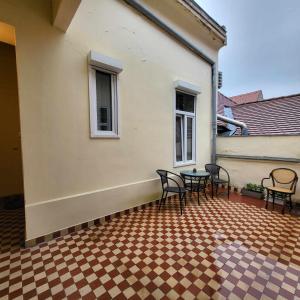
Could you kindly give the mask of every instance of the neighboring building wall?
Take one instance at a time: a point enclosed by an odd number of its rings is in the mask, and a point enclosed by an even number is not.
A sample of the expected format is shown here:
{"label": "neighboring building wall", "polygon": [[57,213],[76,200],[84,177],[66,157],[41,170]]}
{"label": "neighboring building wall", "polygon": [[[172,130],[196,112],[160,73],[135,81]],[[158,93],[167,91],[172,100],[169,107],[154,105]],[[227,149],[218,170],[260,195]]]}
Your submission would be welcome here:
{"label": "neighboring building wall", "polygon": [[11,195],[19,194],[23,193],[22,172],[21,150],[20,135],[20,127],[19,112],[18,95],[17,80],[16,65],[15,46],[0,42],[0,141],[1,139],[0,148],[0,197]]}
{"label": "neighboring building wall", "polygon": [[[287,158],[291,158],[300,159],[300,136],[251,136],[246,137],[217,137],[217,154],[235,155],[276,157]],[[244,160],[228,158],[218,158],[218,163],[229,171],[232,185],[241,189],[246,183],[253,183],[260,184],[262,178],[267,177],[272,169],[282,167],[290,168],[296,171],[299,177],[300,175],[300,163],[296,163],[275,161],[248,160]],[[294,199],[300,200],[300,182],[298,182],[298,187]]]}
{"label": "neighboring building wall", "polygon": [[[154,169],[160,168],[173,169],[174,107],[174,81],[179,79],[201,86],[202,92],[197,98],[197,168],[203,168],[204,164],[210,161],[211,139],[211,72],[210,66],[129,7],[123,1],[101,0],[90,0],[82,2],[68,30],[65,34],[51,26],[52,10],[50,1],[14,1],[0,3],[0,20],[16,26],[18,79],[19,85],[25,189],[27,240],[54,231],[132,207],[159,198],[160,192],[160,184]],[[89,125],[88,75],[87,57],[90,49],[123,61],[124,69],[120,76],[119,88],[120,102],[120,139],[91,139]],[[171,25],[173,21],[182,23],[182,18],[188,18],[187,13],[174,2],[165,2],[169,7],[169,14],[173,9],[179,18],[167,20]],[[217,51],[216,40],[210,45],[197,41],[213,59],[217,60]],[[186,31],[190,31],[191,42],[199,35],[199,24],[193,17]],[[161,16],[169,17],[163,13],[168,11],[161,2]]]}

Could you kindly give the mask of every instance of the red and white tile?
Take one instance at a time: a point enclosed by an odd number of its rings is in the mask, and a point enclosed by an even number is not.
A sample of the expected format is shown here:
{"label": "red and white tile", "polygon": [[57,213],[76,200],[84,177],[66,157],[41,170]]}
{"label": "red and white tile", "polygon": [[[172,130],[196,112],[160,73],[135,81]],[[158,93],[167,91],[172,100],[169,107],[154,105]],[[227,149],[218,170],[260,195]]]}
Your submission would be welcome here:
{"label": "red and white tile", "polygon": [[[62,299],[219,299],[289,299],[300,298],[300,286],[299,282],[300,268],[300,219],[294,216],[286,215],[236,201],[219,199],[201,200],[200,206],[194,201],[189,201],[183,215],[179,214],[178,199],[168,200],[165,206],[160,211],[154,206],[116,218],[105,224],[84,229],[28,249],[21,249],[16,247],[1,249],[0,260],[0,299],[7,299],[45,299],[49,298]],[[5,241],[0,244],[9,245]]]}

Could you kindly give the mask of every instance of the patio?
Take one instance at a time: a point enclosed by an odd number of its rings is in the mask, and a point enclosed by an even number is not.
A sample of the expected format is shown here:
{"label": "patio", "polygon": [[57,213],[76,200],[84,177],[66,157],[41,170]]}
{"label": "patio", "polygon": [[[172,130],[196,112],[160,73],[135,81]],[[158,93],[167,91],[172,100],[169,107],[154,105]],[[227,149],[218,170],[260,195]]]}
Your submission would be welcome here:
{"label": "patio", "polygon": [[[300,219],[288,214],[282,215],[276,210],[264,210],[264,201],[241,196],[232,192],[229,201],[221,198],[206,200],[202,198],[198,207],[196,195],[193,201],[189,201],[183,215],[179,213],[178,200],[174,199],[167,201],[166,205],[159,213],[157,205],[116,218],[105,224],[84,229],[29,249],[20,249],[11,239],[1,243],[0,268],[0,299],[30,298],[37,297],[42,300],[50,297],[57,299],[92,299],[96,298],[107,299],[223,299],[261,299],[274,299],[278,297],[289,299],[300,296],[300,285],[298,281],[300,273],[300,252],[299,247]],[[13,231],[17,240],[19,236],[19,231]],[[14,220],[6,219],[8,225]]]}

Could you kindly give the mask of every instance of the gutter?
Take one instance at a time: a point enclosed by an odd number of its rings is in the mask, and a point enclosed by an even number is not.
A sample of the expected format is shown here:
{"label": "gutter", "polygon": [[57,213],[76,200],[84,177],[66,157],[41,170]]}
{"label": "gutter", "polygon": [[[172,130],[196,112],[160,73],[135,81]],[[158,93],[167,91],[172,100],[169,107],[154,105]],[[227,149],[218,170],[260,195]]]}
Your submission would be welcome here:
{"label": "gutter", "polygon": [[215,61],[208,56],[199,48],[191,43],[184,37],[173,29],[162,20],[150,11],[147,7],[143,5],[137,0],[122,0],[136,10],[159,27],[184,46],[196,55],[198,56],[210,65],[212,74],[211,77],[212,84],[211,103],[211,137],[211,162],[216,164],[216,144],[217,122],[217,66]]}
{"label": "gutter", "polygon": [[246,136],[244,135],[249,135],[247,125],[243,122],[229,118],[219,114],[217,114],[217,119],[223,121],[227,123],[232,124],[241,128],[241,135]]}

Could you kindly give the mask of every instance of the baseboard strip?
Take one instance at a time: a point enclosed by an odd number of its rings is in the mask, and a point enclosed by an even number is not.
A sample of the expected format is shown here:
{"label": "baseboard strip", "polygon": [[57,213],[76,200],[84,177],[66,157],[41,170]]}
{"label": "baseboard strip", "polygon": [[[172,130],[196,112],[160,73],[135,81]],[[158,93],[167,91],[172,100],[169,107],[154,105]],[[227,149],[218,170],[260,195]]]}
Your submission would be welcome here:
{"label": "baseboard strip", "polygon": [[[104,224],[112,220],[112,219],[120,217],[120,216],[128,214],[132,212],[142,210],[148,207],[150,207],[158,204],[160,200],[156,200],[122,211],[113,214],[98,218],[91,221],[85,222],[81,224],[73,226],[42,236],[29,240],[25,241],[25,248],[30,248],[42,243],[47,242],[53,239],[58,238],[71,233],[96,225]],[[173,196],[168,197],[169,198]]]}

